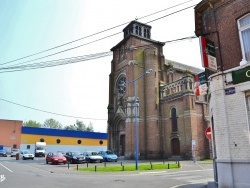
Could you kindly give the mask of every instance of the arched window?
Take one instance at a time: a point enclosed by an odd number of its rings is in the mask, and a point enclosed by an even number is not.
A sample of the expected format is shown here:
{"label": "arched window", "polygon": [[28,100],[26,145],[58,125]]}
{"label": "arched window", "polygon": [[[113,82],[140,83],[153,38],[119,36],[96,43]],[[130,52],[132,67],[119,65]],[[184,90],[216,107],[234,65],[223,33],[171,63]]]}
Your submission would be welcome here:
{"label": "arched window", "polygon": [[171,118],[172,128],[172,132],[177,132],[178,131],[177,124],[177,117],[176,108],[172,108],[171,111]]}
{"label": "arched window", "polygon": [[78,140],[77,143],[80,144],[83,142],[80,140]]}
{"label": "arched window", "polygon": [[57,144],[60,144],[61,140],[59,139],[56,140]]}
{"label": "arched window", "polygon": [[103,143],[102,139],[101,141],[100,139],[99,144],[102,145]]}

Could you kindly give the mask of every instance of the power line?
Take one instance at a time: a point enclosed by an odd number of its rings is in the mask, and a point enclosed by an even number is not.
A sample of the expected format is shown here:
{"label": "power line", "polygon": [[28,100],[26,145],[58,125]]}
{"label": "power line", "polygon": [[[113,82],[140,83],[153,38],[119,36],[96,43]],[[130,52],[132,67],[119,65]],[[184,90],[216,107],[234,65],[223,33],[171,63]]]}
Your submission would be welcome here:
{"label": "power line", "polygon": [[[76,63],[84,61],[92,60],[94,59],[106,57],[112,55],[112,52],[108,51],[109,52],[104,52],[93,54],[68,58],[55,60],[42,62],[30,64],[23,65],[17,66],[11,66],[0,68],[0,73],[14,72],[28,70],[43,68],[45,68],[59,66],[63,65]],[[175,42],[179,42],[184,40],[188,40],[193,39],[198,37],[195,36],[188,36],[190,37],[186,37],[162,42],[166,44]],[[151,46],[151,44],[147,44],[149,45],[134,46],[133,48],[142,48],[147,46]]]}
{"label": "power line", "polygon": [[7,100],[0,98],[0,100],[16,105],[26,108],[42,112],[55,115],[67,117],[74,118],[82,119],[95,120],[106,120],[108,119],[104,119],[90,118],[86,118],[78,116],[74,116],[62,114],[51,112],[43,110],[42,110],[35,108],[20,104]]}
{"label": "power line", "polygon": [[11,66],[0,68],[0,73],[9,72],[21,71],[26,70],[34,69],[51,67],[63,65],[76,63],[79,62],[91,60],[106,57],[112,55],[112,52],[108,51],[110,52],[105,52],[93,54],[88,55],[80,56],[69,58],[62,59],[49,61],[36,63],[23,65],[17,66]]}
{"label": "power line", "polygon": [[[46,50],[29,55],[13,60],[0,64],[1,65],[7,64],[24,59],[46,52],[59,48],[78,41],[94,36],[102,33],[116,28],[129,23],[131,22],[125,22],[127,23],[120,24],[116,26],[109,28],[93,34],[68,42],[61,45],[50,48]],[[85,45],[93,43],[118,34],[122,32],[119,32],[112,35],[98,39],[88,43],[71,48],[61,51],[60,51],[56,53],[50,54],[46,56],[34,59],[29,61],[23,62],[24,63],[25,63],[41,59],[55,55],[71,50],[81,47]],[[147,15],[139,18],[137,20],[146,18],[147,17],[154,15],[167,10],[183,5],[194,0],[189,0],[184,2],[167,8],[153,13]],[[151,21],[146,23],[150,23],[157,20],[161,19],[165,17],[187,9],[187,8],[186,8],[178,11]],[[189,7],[188,8],[190,8],[196,6],[194,5]]]}

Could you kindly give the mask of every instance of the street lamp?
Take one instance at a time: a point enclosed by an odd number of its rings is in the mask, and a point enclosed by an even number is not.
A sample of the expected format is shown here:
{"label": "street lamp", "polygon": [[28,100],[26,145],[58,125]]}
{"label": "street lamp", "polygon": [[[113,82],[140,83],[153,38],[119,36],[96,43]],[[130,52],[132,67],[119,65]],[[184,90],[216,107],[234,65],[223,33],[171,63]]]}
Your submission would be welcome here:
{"label": "street lamp", "polygon": [[139,134],[138,127],[138,113],[136,105],[136,82],[147,74],[151,73],[152,71],[152,69],[147,69],[145,73],[142,74],[142,75],[135,79],[127,83],[128,84],[133,83],[134,89],[134,107],[135,123],[135,150],[136,150],[135,153],[135,167],[137,171],[138,169],[138,132]]}

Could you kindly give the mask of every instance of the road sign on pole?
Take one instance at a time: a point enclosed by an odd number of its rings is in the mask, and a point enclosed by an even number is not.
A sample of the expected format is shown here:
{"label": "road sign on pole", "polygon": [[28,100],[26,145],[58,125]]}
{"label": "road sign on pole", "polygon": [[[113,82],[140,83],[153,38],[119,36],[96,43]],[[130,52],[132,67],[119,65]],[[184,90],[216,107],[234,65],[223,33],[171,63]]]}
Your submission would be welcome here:
{"label": "road sign on pole", "polygon": [[211,127],[208,127],[205,132],[206,137],[209,139],[213,138],[212,137]]}

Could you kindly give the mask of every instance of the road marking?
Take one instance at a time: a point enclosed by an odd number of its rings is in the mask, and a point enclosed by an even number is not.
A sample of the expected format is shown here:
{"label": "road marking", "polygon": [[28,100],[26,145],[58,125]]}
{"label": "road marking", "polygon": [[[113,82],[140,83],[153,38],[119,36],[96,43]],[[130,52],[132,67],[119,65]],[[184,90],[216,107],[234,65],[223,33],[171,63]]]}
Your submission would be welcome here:
{"label": "road marking", "polygon": [[[197,184],[197,182],[196,183],[182,184],[175,186],[169,188],[177,188],[181,186],[185,186],[190,185]],[[198,183],[202,183],[206,184],[208,182],[206,181],[200,181],[202,182],[198,182]]]}
{"label": "road marking", "polygon": [[139,174],[165,174],[165,173],[169,175],[171,175],[183,173],[197,172],[204,171],[211,171],[214,169],[204,169],[200,170],[196,170],[182,171],[171,172],[169,171],[162,171],[148,172],[139,172]]}
{"label": "road marking", "polygon": [[6,169],[11,172],[14,172],[2,164],[0,162],[0,165],[4,167]]}

